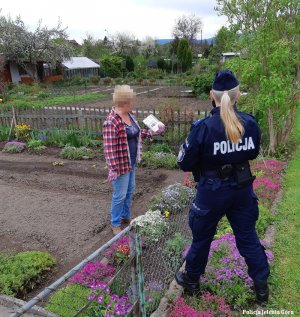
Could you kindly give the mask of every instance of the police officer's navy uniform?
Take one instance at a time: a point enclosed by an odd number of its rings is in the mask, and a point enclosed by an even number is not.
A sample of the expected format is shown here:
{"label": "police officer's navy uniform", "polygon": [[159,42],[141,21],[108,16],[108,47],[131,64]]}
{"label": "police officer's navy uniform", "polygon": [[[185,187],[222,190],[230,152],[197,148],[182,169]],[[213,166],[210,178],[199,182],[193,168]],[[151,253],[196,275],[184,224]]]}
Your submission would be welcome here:
{"label": "police officer's navy uniform", "polygon": [[[217,225],[222,216],[226,215],[232,227],[236,240],[237,247],[240,253],[244,257],[248,267],[248,273],[256,286],[264,285],[266,290],[266,282],[270,272],[268,263],[264,248],[260,242],[255,229],[255,224],[258,218],[258,206],[257,197],[253,191],[252,184],[253,180],[248,161],[256,158],[259,152],[260,142],[260,129],[254,118],[248,114],[240,112],[234,107],[237,115],[244,127],[245,131],[238,144],[231,143],[226,137],[225,128],[220,116],[220,107],[215,107],[211,112],[210,116],[193,123],[190,133],[183,145],[178,156],[178,164],[183,171],[191,171],[198,183],[196,196],[191,206],[189,214],[189,223],[193,236],[193,241],[186,258],[186,277],[179,272],[176,275],[176,280],[183,286],[197,287],[194,282],[199,280],[200,275],[204,274],[209,252],[210,246],[216,231]],[[231,79],[232,73],[227,70],[219,72],[219,76]]]}

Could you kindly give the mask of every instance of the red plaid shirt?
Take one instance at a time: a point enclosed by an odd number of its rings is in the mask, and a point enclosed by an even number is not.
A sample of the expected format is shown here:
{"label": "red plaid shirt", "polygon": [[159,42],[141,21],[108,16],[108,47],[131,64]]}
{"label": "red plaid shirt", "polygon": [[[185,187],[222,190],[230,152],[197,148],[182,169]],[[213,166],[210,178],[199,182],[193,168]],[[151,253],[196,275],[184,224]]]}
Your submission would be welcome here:
{"label": "red plaid shirt", "polygon": [[[129,148],[128,144],[125,124],[119,115],[118,115],[113,108],[110,113],[107,117],[103,125],[103,139],[104,153],[107,165],[110,170],[117,172],[118,176],[127,173],[131,171],[131,164]],[[132,114],[129,114],[138,126],[140,130],[137,149],[138,147],[136,162],[137,164],[141,162],[142,148],[142,140],[147,138],[151,138],[152,136],[149,130],[143,129],[140,128],[138,123]]]}

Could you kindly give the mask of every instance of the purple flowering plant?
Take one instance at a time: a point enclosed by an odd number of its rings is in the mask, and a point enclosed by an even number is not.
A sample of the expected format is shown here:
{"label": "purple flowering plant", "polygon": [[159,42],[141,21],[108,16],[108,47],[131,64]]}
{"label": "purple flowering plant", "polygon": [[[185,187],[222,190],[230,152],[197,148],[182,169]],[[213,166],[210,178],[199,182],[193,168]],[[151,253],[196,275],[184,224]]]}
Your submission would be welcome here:
{"label": "purple flowering plant", "polygon": [[110,265],[104,264],[98,261],[93,262],[89,262],[81,271],[76,274],[70,279],[69,284],[79,284],[90,289],[91,289],[91,293],[87,296],[87,300],[94,301],[90,307],[89,312],[89,316],[93,317],[96,316],[125,316],[130,310],[132,306],[128,297],[124,296],[119,296],[118,294],[114,294],[108,285],[108,281],[114,276],[115,272],[115,268]]}
{"label": "purple flowering plant", "polygon": [[[225,234],[220,238],[213,241],[211,245],[209,256],[208,264],[206,268],[206,273],[200,278],[200,282],[203,288],[223,298],[226,298],[228,304],[232,305],[236,309],[245,307],[254,300],[253,283],[247,272],[247,266],[244,259],[240,254],[236,246],[235,237],[231,234]],[[273,257],[271,251],[266,251],[269,262],[273,261]],[[187,247],[182,256],[186,256],[188,249]],[[264,244],[263,239],[260,243]]]}
{"label": "purple flowering plant", "polygon": [[15,141],[11,141],[6,143],[2,151],[8,153],[20,153],[25,150],[26,147],[26,143],[22,142]]}
{"label": "purple flowering plant", "polygon": [[92,314],[89,314],[90,317],[103,316],[110,317],[121,316],[125,316],[131,310],[132,306],[130,302],[128,297],[124,296],[120,296],[116,294],[112,294],[111,290],[105,282],[101,282],[93,287],[93,292],[87,296],[88,301],[93,301]]}

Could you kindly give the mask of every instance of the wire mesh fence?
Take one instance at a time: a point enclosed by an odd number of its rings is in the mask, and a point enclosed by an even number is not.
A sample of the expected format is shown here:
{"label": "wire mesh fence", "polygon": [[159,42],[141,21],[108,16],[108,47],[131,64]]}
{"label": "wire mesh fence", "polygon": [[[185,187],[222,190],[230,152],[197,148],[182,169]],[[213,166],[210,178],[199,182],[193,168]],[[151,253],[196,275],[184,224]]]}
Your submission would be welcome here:
{"label": "wire mesh fence", "polygon": [[70,317],[81,316],[91,317],[102,316],[150,316],[157,308],[176,272],[181,266],[184,260],[184,251],[191,241],[191,235],[188,225],[188,208],[195,194],[195,189],[178,183],[165,188],[160,195],[154,198],[149,205],[149,209],[145,214],[134,219],[131,225],[96,251],[61,278],[45,289],[33,299],[20,308],[16,306],[11,309],[11,317],[24,316]]}

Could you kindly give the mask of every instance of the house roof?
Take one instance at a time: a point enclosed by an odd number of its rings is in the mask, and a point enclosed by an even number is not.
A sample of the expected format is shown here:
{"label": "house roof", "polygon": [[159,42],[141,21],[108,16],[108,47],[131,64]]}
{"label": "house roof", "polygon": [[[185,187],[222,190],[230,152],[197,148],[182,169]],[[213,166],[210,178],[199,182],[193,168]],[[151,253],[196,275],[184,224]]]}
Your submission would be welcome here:
{"label": "house roof", "polygon": [[86,57],[71,57],[71,59],[66,61],[62,62],[62,65],[69,69],[74,69],[91,68],[100,68],[99,64],[96,63]]}

